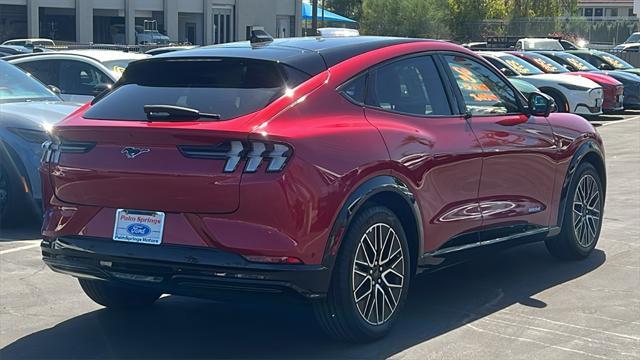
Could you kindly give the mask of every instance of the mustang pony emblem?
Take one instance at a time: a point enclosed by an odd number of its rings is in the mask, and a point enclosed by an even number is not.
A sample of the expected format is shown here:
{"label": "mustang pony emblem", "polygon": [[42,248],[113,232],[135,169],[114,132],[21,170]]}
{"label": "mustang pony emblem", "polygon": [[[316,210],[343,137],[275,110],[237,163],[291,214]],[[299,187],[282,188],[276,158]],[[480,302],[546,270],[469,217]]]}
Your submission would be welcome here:
{"label": "mustang pony emblem", "polygon": [[125,155],[128,159],[132,159],[139,155],[150,151],[150,149],[146,148],[128,147],[126,147],[122,149],[121,153]]}

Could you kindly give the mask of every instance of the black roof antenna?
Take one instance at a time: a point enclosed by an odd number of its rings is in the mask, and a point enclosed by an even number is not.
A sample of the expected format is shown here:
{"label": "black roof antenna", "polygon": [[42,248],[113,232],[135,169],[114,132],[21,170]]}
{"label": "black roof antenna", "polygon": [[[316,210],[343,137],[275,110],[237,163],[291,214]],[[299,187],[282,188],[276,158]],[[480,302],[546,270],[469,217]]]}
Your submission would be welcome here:
{"label": "black roof antenna", "polygon": [[251,45],[261,45],[270,43],[274,40],[271,35],[266,32],[265,30],[261,29],[253,29],[255,30],[251,30],[251,34],[250,41]]}

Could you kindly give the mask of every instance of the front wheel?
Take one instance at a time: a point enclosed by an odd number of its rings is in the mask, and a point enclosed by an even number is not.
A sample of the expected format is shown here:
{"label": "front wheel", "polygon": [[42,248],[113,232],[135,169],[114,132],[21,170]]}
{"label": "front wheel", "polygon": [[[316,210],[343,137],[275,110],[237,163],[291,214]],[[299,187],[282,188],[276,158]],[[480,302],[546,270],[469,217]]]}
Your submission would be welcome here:
{"label": "front wheel", "polygon": [[554,91],[548,93],[553,99],[556,104],[557,112],[569,112],[569,107],[568,103],[565,99],[564,96]]}
{"label": "front wheel", "polygon": [[78,280],[85,294],[95,302],[108,308],[124,309],[148,306],[155,302],[161,295],[161,293],[148,289],[126,286],[106,281],[83,279]]}
{"label": "front wheel", "polygon": [[410,277],[410,262],[407,241],[402,225],[394,213],[386,207],[374,206],[366,209],[357,214],[344,239],[335,266],[331,284],[327,298],[314,304],[315,313],[319,323],[325,332],[336,339],[358,342],[375,340],[385,335],[395,320],[406,298]]}
{"label": "front wheel", "polygon": [[593,250],[599,238],[603,218],[604,196],[602,181],[598,173],[592,164],[586,162],[579,165],[569,188],[568,197],[563,220],[561,232],[557,237],[546,240],[545,244],[551,254],[561,259],[570,259],[574,260],[586,258]]}

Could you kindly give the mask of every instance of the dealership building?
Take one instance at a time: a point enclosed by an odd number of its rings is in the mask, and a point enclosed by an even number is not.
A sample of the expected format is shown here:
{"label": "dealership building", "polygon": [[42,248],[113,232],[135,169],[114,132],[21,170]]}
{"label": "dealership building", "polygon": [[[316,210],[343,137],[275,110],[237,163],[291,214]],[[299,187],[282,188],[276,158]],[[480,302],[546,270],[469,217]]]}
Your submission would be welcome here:
{"label": "dealership building", "polygon": [[301,12],[302,0],[0,0],[0,42],[15,38],[49,38],[55,40],[82,43],[115,43],[136,44],[137,33],[156,29],[161,33],[166,35],[174,42],[187,42],[202,45],[246,40],[251,28],[260,27],[276,37],[300,36],[302,30]]}

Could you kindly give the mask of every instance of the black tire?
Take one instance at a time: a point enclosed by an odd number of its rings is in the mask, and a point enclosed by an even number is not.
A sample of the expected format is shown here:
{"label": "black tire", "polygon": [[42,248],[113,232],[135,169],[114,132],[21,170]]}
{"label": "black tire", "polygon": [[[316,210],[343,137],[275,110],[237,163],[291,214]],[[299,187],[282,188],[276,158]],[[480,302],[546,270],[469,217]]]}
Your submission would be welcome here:
{"label": "black tire", "polygon": [[569,112],[568,105],[568,104],[564,96],[556,91],[552,90],[551,91],[547,90],[548,91],[545,91],[547,95],[551,96],[556,104],[557,112]]}
{"label": "black tire", "polygon": [[28,212],[26,211],[25,196],[23,189],[20,185],[16,176],[15,176],[4,167],[0,165],[0,228],[5,228],[16,227],[22,224],[28,216]]}
{"label": "black tire", "polygon": [[156,301],[162,294],[152,290],[130,286],[126,286],[106,281],[83,279],[78,280],[85,294],[95,302],[108,308],[122,309],[142,307],[150,305]]}
{"label": "black tire", "polygon": [[[410,254],[405,233],[400,222],[395,214],[384,206],[371,206],[359,212],[349,227],[342,244],[334,268],[331,285],[326,298],[314,303],[314,311],[321,328],[330,336],[339,340],[355,342],[364,342],[376,340],[387,334],[402,308],[406,299],[411,275]],[[376,246],[384,241],[391,244],[380,246],[380,253],[363,243],[365,234],[373,235]],[[366,298],[367,287],[375,293]],[[383,304],[382,309],[373,305],[379,300]],[[363,299],[356,304],[356,295]],[[401,249],[400,255],[390,256],[396,252]],[[359,292],[356,282],[363,287]],[[379,242],[375,238],[387,238]],[[374,321],[373,310],[378,318]],[[364,318],[368,310],[369,318]],[[390,229],[397,235],[396,239]],[[372,256],[366,254],[382,254]],[[379,237],[374,234],[379,231]],[[367,276],[360,275],[369,272]],[[388,259],[383,260],[386,254]],[[380,264],[375,258],[379,258]],[[370,257],[375,257],[370,261]],[[396,276],[401,272],[401,276]],[[395,303],[395,308],[391,307]]]}
{"label": "black tire", "polygon": [[[560,234],[556,237],[545,240],[545,244],[549,252],[557,258],[565,260],[578,260],[586,258],[594,249],[599,237],[603,219],[604,195],[602,180],[594,166],[587,161],[579,165],[569,188],[565,209],[561,209],[564,213],[563,222]],[[579,185],[584,185],[591,191],[597,190],[597,199],[592,191],[585,197],[591,197],[587,201],[588,206],[580,205]],[[597,222],[594,216],[598,216]]]}

